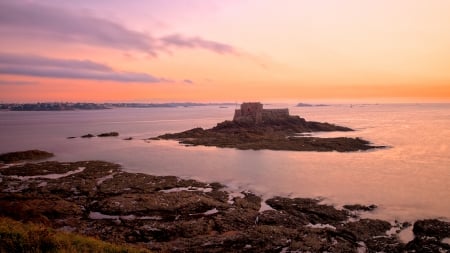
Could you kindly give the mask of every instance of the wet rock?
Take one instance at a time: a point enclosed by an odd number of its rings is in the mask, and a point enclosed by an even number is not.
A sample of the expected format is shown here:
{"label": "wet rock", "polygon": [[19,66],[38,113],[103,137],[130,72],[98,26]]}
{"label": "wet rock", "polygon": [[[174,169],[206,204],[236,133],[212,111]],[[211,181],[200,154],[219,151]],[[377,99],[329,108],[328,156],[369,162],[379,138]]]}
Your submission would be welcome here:
{"label": "wet rock", "polygon": [[[274,209],[260,212],[261,198],[249,192],[231,196],[219,183],[206,183],[169,176],[155,176],[143,174],[123,172],[119,165],[100,161],[85,161],[69,163],[45,162],[12,166],[1,170],[9,174],[0,174],[0,215],[12,217],[16,219],[46,224],[56,229],[67,230],[117,243],[130,243],[143,245],[155,252],[339,252],[409,252],[446,252],[448,245],[443,243],[441,238],[448,237],[448,224],[435,220],[419,221],[415,226],[416,239],[406,245],[400,243],[395,235],[387,235],[386,231],[392,226],[387,222],[378,220],[364,219],[348,223],[348,218],[352,215],[349,210],[338,210],[332,206],[321,204],[318,199],[274,197],[265,202]],[[23,176],[20,180],[17,175]]]}
{"label": "wet rock", "polygon": [[65,173],[76,170],[80,167],[76,166],[65,166],[58,162],[50,161],[39,163],[33,164],[35,163],[29,163],[12,167],[5,168],[1,170],[1,174],[11,176],[33,176],[53,174],[60,174]]}
{"label": "wet rock", "polygon": [[414,223],[413,230],[414,234],[416,237],[425,236],[435,237],[436,239],[441,240],[445,238],[450,238],[450,223],[448,222],[441,221],[436,219],[429,219],[425,220],[419,220]]}
{"label": "wet rock", "polygon": [[346,233],[350,232],[356,241],[365,241],[376,236],[386,236],[386,231],[388,231],[391,227],[390,223],[386,221],[378,220],[366,219],[362,219],[354,222],[350,222],[340,225],[337,229],[337,233],[345,232]]}
{"label": "wet rock", "polygon": [[11,163],[30,160],[40,160],[49,158],[54,156],[54,154],[52,153],[40,150],[29,150],[25,151],[22,151],[6,153],[0,154],[0,162],[7,163]]}
{"label": "wet rock", "polygon": [[117,132],[109,132],[105,133],[102,133],[97,135],[97,137],[114,137],[119,136],[119,133]]}
{"label": "wet rock", "polygon": [[88,134],[81,136],[81,138],[89,138],[96,137],[92,134]]}
{"label": "wet rock", "polygon": [[6,195],[2,194],[0,197],[0,214],[14,218],[18,220],[34,220],[38,219],[40,221],[50,219],[58,219],[82,214],[80,207],[75,204],[55,196],[51,196],[43,198],[34,194],[20,194]]}
{"label": "wet rock", "polygon": [[377,207],[377,206],[372,204],[372,205],[367,206],[358,204],[354,204],[352,205],[344,205],[343,207],[348,210],[353,211],[372,211],[376,209]]}
{"label": "wet rock", "polygon": [[242,198],[240,197],[234,198],[234,205],[238,208],[246,209],[250,209],[258,211],[260,209],[261,203],[261,198],[252,193],[248,192],[244,192],[244,197]]}
{"label": "wet rock", "polygon": [[111,179],[114,180],[108,180],[103,181],[101,185],[99,185],[99,191],[105,194],[132,193],[149,193],[162,190],[174,189],[176,191],[174,188],[191,187],[192,190],[199,189],[204,189],[208,188],[208,185],[194,180],[183,180],[173,176],[158,176],[160,177],[139,173],[133,173],[121,172],[113,175]]}
{"label": "wet rock", "polygon": [[371,238],[370,238],[365,241],[364,242],[368,252],[382,252],[397,253],[401,253],[405,252],[404,248],[406,248],[404,244],[398,241],[398,239],[394,236],[386,237],[388,236],[376,236]]}
{"label": "wet rock", "polygon": [[232,206],[222,210],[220,213],[213,217],[216,225],[216,230],[220,232],[233,231],[240,231],[253,226],[258,225],[259,213],[261,198],[253,194],[249,193],[245,193],[243,198],[240,197],[234,198],[234,202]]}
{"label": "wet rock", "polygon": [[406,245],[406,249],[410,252],[450,252],[450,245],[441,241],[445,238],[450,238],[450,223],[442,221],[435,219],[429,219],[425,220],[419,220],[414,223],[413,230],[415,238]]}
{"label": "wet rock", "polygon": [[268,210],[258,215],[258,220],[257,224],[265,225],[278,226],[282,226],[288,228],[296,228],[302,225],[306,225],[310,223],[306,216],[295,216],[282,211],[272,210]]}
{"label": "wet rock", "polygon": [[140,216],[151,215],[158,215],[164,217],[167,219],[173,219],[177,216],[187,219],[194,215],[201,214],[214,208],[220,208],[225,207],[225,204],[205,196],[200,195],[194,192],[180,191],[181,192],[169,193],[139,194],[122,194],[118,196],[110,197],[102,200],[93,205],[91,208],[106,214],[122,214],[120,215],[135,214]]}
{"label": "wet rock", "polygon": [[292,199],[288,198],[277,197],[266,200],[266,203],[274,209],[283,211],[297,217],[303,218],[309,221],[313,224],[336,224],[341,222],[347,219],[349,214],[344,210],[338,210],[331,206],[327,205],[319,204],[319,200],[303,198],[296,198]]}
{"label": "wet rock", "polygon": [[450,245],[442,242],[433,237],[416,237],[416,238],[407,244],[405,248],[409,252],[433,253],[436,252],[440,253],[443,252],[450,252]]}

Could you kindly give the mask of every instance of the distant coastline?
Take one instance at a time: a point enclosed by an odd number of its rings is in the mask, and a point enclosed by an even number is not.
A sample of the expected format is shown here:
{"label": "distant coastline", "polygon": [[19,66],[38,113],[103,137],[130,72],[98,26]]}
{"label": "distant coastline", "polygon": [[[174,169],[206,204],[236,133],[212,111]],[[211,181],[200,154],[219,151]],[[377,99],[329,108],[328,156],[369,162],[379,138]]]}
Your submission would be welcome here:
{"label": "distant coastline", "polygon": [[299,103],[295,106],[298,107],[317,107],[330,106],[327,104],[311,104],[303,103]]}
{"label": "distant coastline", "polygon": [[102,110],[116,108],[170,108],[183,107],[206,106],[229,106],[236,105],[233,103],[203,103],[185,102],[163,103],[84,103],[76,102],[78,103],[62,102],[46,102],[42,103],[10,103],[0,104],[0,110],[15,111],[59,111],[82,110]]}

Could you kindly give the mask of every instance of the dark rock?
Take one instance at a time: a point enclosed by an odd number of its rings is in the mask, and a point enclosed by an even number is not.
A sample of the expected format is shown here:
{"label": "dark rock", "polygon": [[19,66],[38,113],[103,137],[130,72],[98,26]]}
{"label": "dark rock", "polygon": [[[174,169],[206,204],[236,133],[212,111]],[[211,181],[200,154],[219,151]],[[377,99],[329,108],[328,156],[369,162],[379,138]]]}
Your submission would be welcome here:
{"label": "dark rock", "polygon": [[310,223],[306,216],[295,216],[283,211],[272,210],[268,210],[258,215],[258,220],[257,224],[263,225],[276,226],[282,226],[288,228],[298,228],[299,225],[306,225]]}
{"label": "dark rock", "polygon": [[214,208],[224,208],[225,204],[212,199],[205,195],[203,196],[194,192],[180,191],[181,192],[165,193],[143,194],[123,194],[106,198],[98,202],[91,207],[95,210],[105,214],[119,215],[117,214],[124,215],[133,214],[143,216],[159,215],[168,219],[173,219],[178,215],[182,218],[187,219],[191,216],[205,212]]}
{"label": "dark rock", "polygon": [[319,204],[319,200],[303,198],[296,198],[292,199],[288,198],[277,197],[266,200],[266,203],[276,210],[284,211],[285,212],[296,217],[299,217],[310,222],[310,223],[315,224],[319,223],[322,224],[328,224],[335,225],[347,219],[349,214],[344,210],[338,210],[331,206],[327,205]]}
{"label": "dark rock", "polygon": [[71,136],[66,138],[69,139],[73,139],[78,137]]}
{"label": "dark rock", "polygon": [[404,248],[406,248],[404,244],[398,241],[398,239],[394,236],[389,237],[385,236],[377,236],[368,239],[364,241],[366,246],[369,250],[367,251],[372,252],[380,252],[399,253],[403,253],[405,252]]}
{"label": "dark rock", "polygon": [[[353,222],[347,221],[351,214],[349,210],[338,210],[332,206],[321,204],[318,199],[274,197],[265,202],[275,209],[259,212],[261,205],[261,198],[249,192],[243,192],[241,197],[234,197],[233,202],[229,202],[229,195],[218,182],[209,184],[192,180],[186,180],[171,176],[156,176],[123,172],[119,165],[100,161],[85,161],[70,163],[48,162],[18,165],[2,169],[0,189],[0,215],[14,218],[19,220],[43,223],[56,229],[64,230],[68,228],[80,234],[92,236],[111,242],[143,245],[156,252],[357,252],[358,248],[365,248],[366,252],[446,252],[449,246],[441,242],[442,238],[448,237],[448,223],[435,220],[416,221],[414,231],[417,237],[406,246],[398,241],[397,237],[385,235],[391,226],[387,221],[364,219]],[[20,180],[10,176],[35,176],[52,174],[52,178],[36,177]],[[360,209],[360,205],[349,205],[350,209]],[[62,174],[53,178],[53,174]]]}
{"label": "dark rock", "polygon": [[358,204],[354,204],[352,205],[344,205],[343,207],[348,210],[353,211],[372,211],[376,209],[377,207],[377,206],[372,204],[372,205],[367,206]]}
{"label": "dark rock", "polygon": [[96,137],[92,134],[88,134],[81,136],[81,138],[89,138]]}
{"label": "dark rock", "polygon": [[421,237],[417,237],[413,240],[408,243],[405,248],[409,252],[434,253],[437,252],[439,253],[442,252],[450,252],[450,245],[448,244],[443,243],[435,238],[436,237],[429,237],[423,236]]}
{"label": "dark rock", "polygon": [[434,237],[439,240],[441,240],[445,238],[450,238],[450,223],[448,222],[441,221],[436,219],[429,219],[425,220],[419,220],[414,223],[413,230],[415,236],[418,237],[425,236]]}
{"label": "dark rock", "polygon": [[4,163],[11,163],[29,160],[40,160],[49,158],[54,156],[54,154],[49,152],[38,150],[26,150],[28,151],[23,151],[6,153],[0,154],[0,161]]}
{"label": "dark rock", "polygon": [[350,232],[357,241],[366,241],[371,238],[375,236],[386,236],[386,231],[388,231],[391,227],[390,223],[386,221],[378,220],[366,219],[362,219],[354,222],[349,222],[342,225],[338,227],[337,232],[339,233],[343,231],[346,232]]}
{"label": "dark rock", "polygon": [[127,137],[129,138],[124,138],[124,140],[133,140],[133,138],[131,137]]}
{"label": "dark rock", "polygon": [[343,152],[365,150],[375,148],[379,148],[379,146],[373,146],[367,141],[357,138],[340,137],[336,138],[328,138],[308,137],[302,136],[302,133],[308,132],[327,131],[353,131],[352,129],[327,123],[314,122],[310,122],[298,116],[292,116],[287,114],[282,117],[267,117],[258,123],[253,122],[251,117],[238,120],[220,122],[211,129],[196,128],[178,133],[166,134],[150,139],[154,140],[161,139],[174,139],[187,146],[194,146],[198,145],[224,147],[224,148],[251,149],[258,150],[262,149],[277,150],[310,151],[336,151]]}
{"label": "dark rock", "polygon": [[119,136],[119,133],[117,132],[110,132],[106,133],[102,133],[96,136],[101,137],[114,137]]}
{"label": "dark rock", "polygon": [[[38,219],[39,221],[51,219],[58,219],[82,214],[81,208],[76,204],[54,196],[42,198],[42,196],[37,196],[33,194],[27,195],[29,194],[17,195],[10,196],[0,195],[1,214],[20,220],[29,220]],[[10,201],[12,197],[14,197],[14,201]]]}
{"label": "dark rock", "polygon": [[76,166],[70,166],[69,164],[66,166],[58,162],[54,161],[47,161],[40,163],[28,163],[23,165],[19,165],[2,169],[1,174],[11,176],[9,175],[22,176],[35,176],[40,175],[57,174],[61,174],[76,170],[79,168]]}

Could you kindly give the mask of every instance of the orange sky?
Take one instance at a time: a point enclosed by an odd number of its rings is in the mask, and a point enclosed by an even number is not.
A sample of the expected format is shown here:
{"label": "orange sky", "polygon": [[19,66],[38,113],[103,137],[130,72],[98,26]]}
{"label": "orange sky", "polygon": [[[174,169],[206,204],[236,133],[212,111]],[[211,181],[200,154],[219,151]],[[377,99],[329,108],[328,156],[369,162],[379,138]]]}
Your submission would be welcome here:
{"label": "orange sky", "polygon": [[299,0],[285,1],[203,1],[199,0],[149,1],[71,1],[44,0],[40,1],[13,1],[1,0],[0,5],[0,102],[73,101],[228,101],[263,100],[321,101],[336,100],[380,101],[450,102],[450,1],[303,1]]}

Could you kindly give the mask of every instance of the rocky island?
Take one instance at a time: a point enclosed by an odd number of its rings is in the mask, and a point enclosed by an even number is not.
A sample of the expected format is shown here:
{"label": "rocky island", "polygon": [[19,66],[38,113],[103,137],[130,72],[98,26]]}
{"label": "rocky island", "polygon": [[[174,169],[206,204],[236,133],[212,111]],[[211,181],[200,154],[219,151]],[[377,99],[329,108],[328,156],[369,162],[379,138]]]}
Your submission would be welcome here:
{"label": "rocky island", "polygon": [[183,144],[190,145],[198,145],[257,150],[263,149],[278,150],[305,151],[336,151],[343,152],[365,150],[381,147],[371,145],[368,141],[358,138],[339,137],[335,138],[328,138],[310,137],[302,135],[302,133],[329,131],[354,131],[350,128],[327,123],[307,121],[299,116],[290,115],[288,109],[263,109],[262,103],[243,103],[240,108],[236,110],[233,120],[221,122],[211,129],[196,128],[178,133],[169,133],[150,139],[171,139],[176,140]]}
{"label": "rocky island", "polygon": [[[435,219],[416,221],[413,226],[414,239],[407,243],[400,241],[397,234],[406,229],[411,229],[412,224],[399,222],[392,223],[381,220],[359,218],[358,213],[373,210],[377,206],[348,205],[341,209],[321,203],[320,199],[275,197],[265,200],[250,192],[230,192],[219,183],[207,183],[170,176],[157,176],[125,172],[119,165],[101,161],[61,162],[48,161],[39,163],[11,164],[0,169],[0,224],[5,223],[5,217],[26,223],[30,222],[54,229],[45,231],[58,231],[68,237],[67,233],[93,237],[106,241],[149,249],[153,252],[378,252],[448,252],[450,246],[447,239],[450,235],[450,223]],[[33,241],[42,245],[25,245],[17,249],[19,234],[0,229],[0,252],[34,252],[38,246],[49,252],[58,252],[60,245],[47,240],[46,233],[33,233]],[[84,252],[100,252],[92,248]]]}

